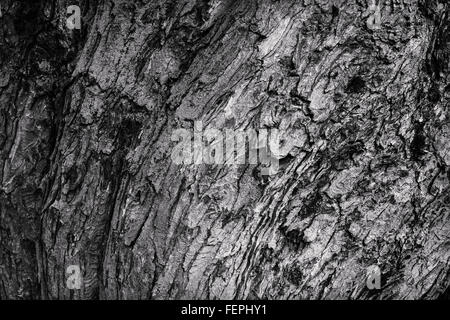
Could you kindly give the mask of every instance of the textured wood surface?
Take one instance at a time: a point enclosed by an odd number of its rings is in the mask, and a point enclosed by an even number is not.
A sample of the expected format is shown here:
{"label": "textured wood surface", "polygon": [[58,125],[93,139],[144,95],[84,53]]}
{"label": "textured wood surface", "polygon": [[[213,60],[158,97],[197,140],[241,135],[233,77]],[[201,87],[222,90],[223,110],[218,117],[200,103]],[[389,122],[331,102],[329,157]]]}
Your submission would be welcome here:
{"label": "textured wood surface", "polygon": [[[0,44],[0,299],[258,299],[423,299],[448,298],[450,278],[450,187],[450,111],[450,3],[442,0],[383,1],[378,18],[367,1],[210,0],[108,1],[1,1]],[[181,128],[192,130],[195,121],[202,120],[204,127],[221,129],[279,128],[285,143],[278,174],[262,176],[260,166],[177,165],[171,160],[173,130]],[[81,291],[66,288],[66,267],[79,264],[84,277]],[[82,30],[69,30],[66,26],[66,7],[78,3],[82,12]],[[367,290],[365,279],[367,267],[378,264],[382,272],[382,290]]]}

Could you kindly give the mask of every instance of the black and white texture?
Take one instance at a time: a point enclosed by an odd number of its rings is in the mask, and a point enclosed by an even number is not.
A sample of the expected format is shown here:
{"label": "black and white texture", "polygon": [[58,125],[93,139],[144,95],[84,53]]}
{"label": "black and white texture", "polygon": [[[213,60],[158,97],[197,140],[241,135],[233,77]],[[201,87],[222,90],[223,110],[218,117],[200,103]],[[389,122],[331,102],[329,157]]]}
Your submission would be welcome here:
{"label": "black and white texture", "polygon": [[[447,0],[265,0],[35,0],[0,0],[0,299],[448,299],[450,278],[450,83],[450,5]],[[261,174],[261,165],[175,164],[170,156],[176,143],[171,138],[175,129],[193,130],[195,121],[217,130],[255,128],[280,129],[283,151],[278,172],[269,176]],[[381,271],[381,289],[370,291],[366,284],[367,269],[375,264]],[[67,288],[67,267],[79,266],[83,278],[80,290]],[[81,30],[67,28],[67,7],[77,5],[81,10]]]}

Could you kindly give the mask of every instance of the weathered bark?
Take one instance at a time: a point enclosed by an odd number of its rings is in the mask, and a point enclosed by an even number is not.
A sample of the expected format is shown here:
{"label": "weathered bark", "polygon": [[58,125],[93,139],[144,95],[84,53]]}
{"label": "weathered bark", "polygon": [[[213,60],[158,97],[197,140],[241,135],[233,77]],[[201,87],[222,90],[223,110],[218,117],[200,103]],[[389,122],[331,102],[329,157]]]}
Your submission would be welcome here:
{"label": "weathered bark", "polygon": [[[147,1],[79,1],[82,12],[82,31],[67,29],[65,24],[68,1],[2,1],[0,45],[0,299],[176,299],[180,298],[359,299],[430,299],[448,297],[449,280],[450,144],[449,100],[450,6],[447,1],[413,0],[382,5],[380,28],[371,26],[367,1],[171,0]],[[171,159],[171,133],[178,128],[192,129],[195,120],[202,120],[205,128],[280,128],[288,149],[277,174],[263,178],[257,166],[175,165]],[[84,272],[82,290],[69,290],[66,286],[66,267],[79,264]],[[368,291],[365,281],[366,269],[375,263],[381,267],[383,286],[380,291]]]}

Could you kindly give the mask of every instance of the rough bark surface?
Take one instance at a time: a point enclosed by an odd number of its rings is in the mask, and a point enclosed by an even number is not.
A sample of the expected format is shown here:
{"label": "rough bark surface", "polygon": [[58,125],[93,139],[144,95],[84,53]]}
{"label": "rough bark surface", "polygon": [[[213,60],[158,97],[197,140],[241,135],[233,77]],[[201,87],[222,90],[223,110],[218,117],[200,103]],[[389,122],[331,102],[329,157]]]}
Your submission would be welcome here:
{"label": "rough bark surface", "polygon": [[[450,279],[450,167],[450,4],[443,0],[382,1],[380,28],[373,27],[367,0],[265,0],[43,1],[0,0],[0,299],[223,299],[227,298],[248,299],[424,299],[447,298]],[[192,129],[196,120],[202,120],[205,127],[240,129],[249,127],[282,128],[285,152],[278,174],[269,177],[261,176],[258,166],[176,165],[171,159],[173,129]],[[79,264],[83,272],[82,290],[69,290],[66,286],[66,267]],[[382,272],[382,290],[368,291],[365,280],[367,267],[378,264]],[[82,30],[69,30],[66,26],[66,8],[77,3],[82,10]]]}

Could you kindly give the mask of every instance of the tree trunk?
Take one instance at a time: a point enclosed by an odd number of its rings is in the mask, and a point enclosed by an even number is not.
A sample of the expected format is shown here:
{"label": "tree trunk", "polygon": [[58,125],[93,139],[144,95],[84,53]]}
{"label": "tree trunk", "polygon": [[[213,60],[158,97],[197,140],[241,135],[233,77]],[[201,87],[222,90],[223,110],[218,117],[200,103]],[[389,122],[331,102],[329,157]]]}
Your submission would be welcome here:
{"label": "tree trunk", "polygon": [[[383,1],[377,8],[364,0],[311,0],[247,1],[225,0],[94,1],[80,0],[81,30],[66,27],[68,1],[1,1],[0,68],[0,299],[330,299],[425,299],[448,298],[450,278],[450,167],[450,63],[450,4],[444,0]],[[221,130],[279,129],[282,153],[270,155],[279,161],[279,172],[264,176],[261,165],[175,164],[172,157],[174,131],[182,128],[191,133],[200,120],[203,127]],[[381,271],[381,290],[369,290],[366,283],[367,269],[375,264]],[[82,279],[79,291],[67,285],[69,266],[80,266]]]}

